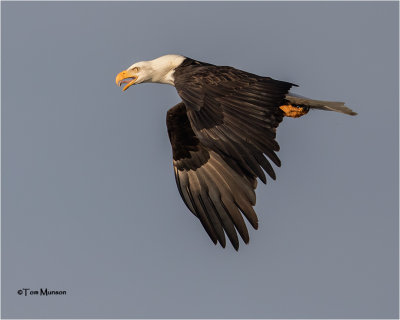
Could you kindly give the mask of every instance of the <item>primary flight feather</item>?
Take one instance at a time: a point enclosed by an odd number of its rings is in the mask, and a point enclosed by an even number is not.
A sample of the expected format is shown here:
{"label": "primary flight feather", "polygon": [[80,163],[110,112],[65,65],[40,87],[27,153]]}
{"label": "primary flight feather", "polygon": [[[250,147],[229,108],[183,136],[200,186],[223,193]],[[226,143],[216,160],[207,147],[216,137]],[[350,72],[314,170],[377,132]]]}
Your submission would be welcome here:
{"label": "primary flight feather", "polygon": [[266,173],[275,180],[276,176],[270,160],[278,167],[282,164],[276,153],[280,149],[276,139],[276,129],[284,116],[299,117],[307,113],[309,109],[329,110],[352,115],[357,114],[340,102],[314,100],[288,93],[294,84],[256,75],[227,66],[218,66],[198,61],[179,55],[166,55],[150,61],[137,62],[117,75],[116,82],[119,86],[125,84],[124,91],[133,85],[146,82],[169,84],[175,87],[182,101],[167,112],[167,129],[172,148],[174,172],[179,193],[188,208],[200,221],[212,241],[225,248],[227,236],[235,249],[239,248],[238,233],[245,243],[249,243],[249,236],[243,215],[254,228],[258,229],[258,219],[253,207],[256,202],[255,190],[257,185],[257,177],[266,184]]}

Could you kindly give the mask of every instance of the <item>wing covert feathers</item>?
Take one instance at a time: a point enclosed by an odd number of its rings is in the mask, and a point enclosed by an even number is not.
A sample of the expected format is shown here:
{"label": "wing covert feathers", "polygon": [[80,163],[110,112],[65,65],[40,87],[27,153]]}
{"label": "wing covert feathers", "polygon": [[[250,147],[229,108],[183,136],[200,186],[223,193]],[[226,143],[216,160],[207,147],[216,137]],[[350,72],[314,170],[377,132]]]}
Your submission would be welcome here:
{"label": "wing covert feathers", "polygon": [[276,129],[283,118],[284,113],[278,107],[286,102],[285,97],[293,84],[262,77],[229,67],[219,67],[211,65],[191,64],[187,63],[175,70],[175,86],[186,107],[188,119],[195,135],[204,146],[235,161],[242,171],[248,175],[260,178],[261,182],[266,183],[265,171],[271,178],[275,179],[275,173],[270,163],[271,160],[275,165],[280,166],[280,161],[275,152],[279,150],[279,146],[275,139]]}

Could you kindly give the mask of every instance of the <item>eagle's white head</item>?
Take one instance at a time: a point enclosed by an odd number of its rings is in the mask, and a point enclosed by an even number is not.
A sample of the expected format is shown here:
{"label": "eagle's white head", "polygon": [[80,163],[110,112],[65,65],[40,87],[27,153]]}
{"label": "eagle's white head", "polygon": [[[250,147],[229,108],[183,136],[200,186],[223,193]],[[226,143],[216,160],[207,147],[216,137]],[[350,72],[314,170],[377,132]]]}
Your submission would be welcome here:
{"label": "eagle's white head", "polygon": [[185,59],[185,57],[180,55],[174,55],[165,55],[150,61],[143,61],[135,63],[125,70],[119,73],[116,78],[116,83],[120,86],[125,83],[123,90],[124,91],[134,84],[144,83],[149,82],[156,83],[160,83],[174,85],[174,79],[173,75],[175,68],[179,66]]}

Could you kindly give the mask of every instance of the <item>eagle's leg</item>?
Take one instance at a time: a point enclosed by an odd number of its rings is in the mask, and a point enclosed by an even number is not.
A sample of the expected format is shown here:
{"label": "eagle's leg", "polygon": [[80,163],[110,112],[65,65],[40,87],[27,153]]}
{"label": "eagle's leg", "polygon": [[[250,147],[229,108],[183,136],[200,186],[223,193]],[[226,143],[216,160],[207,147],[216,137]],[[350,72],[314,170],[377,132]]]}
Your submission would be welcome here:
{"label": "eagle's leg", "polygon": [[308,113],[310,107],[306,106],[287,105],[283,105],[279,108],[284,112],[284,116],[296,118],[300,117]]}

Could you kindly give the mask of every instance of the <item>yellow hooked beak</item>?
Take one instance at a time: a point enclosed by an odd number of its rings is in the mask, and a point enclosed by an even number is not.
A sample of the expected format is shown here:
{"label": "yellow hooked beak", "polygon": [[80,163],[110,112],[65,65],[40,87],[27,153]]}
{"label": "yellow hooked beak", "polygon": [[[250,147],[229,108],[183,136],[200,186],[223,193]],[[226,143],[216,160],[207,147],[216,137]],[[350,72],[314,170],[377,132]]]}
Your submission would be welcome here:
{"label": "yellow hooked beak", "polygon": [[138,68],[134,68],[132,69],[125,70],[119,73],[116,77],[116,83],[119,87],[120,86],[125,83],[127,83],[127,84],[123,89],[124,92],[128,88],[135,83],[138,77]]}

